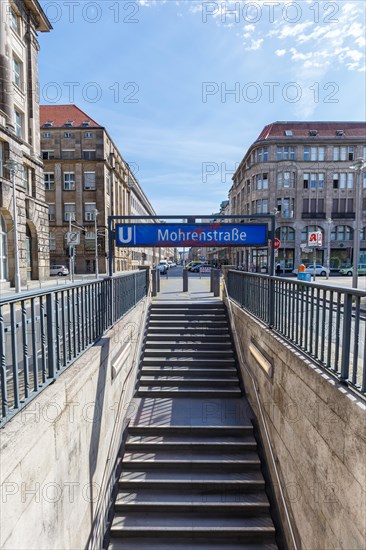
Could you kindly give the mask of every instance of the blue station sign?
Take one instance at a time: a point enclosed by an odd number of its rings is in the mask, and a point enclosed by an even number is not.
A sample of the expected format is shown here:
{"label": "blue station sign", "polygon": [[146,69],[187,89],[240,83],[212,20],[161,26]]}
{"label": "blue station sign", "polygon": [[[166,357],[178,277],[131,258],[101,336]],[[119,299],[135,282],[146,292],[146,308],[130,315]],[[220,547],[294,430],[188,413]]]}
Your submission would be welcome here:
{"label": "blue station sign", "polygon": [[123,247],[145,246],[148,247],[162,247],[167,246],[171,247],[234,246],[267,246],[268,242],[267,231],[267,224],[230,224],[226,223],[210,224],[141,224],[117,224],[115,228],[115,238],[116,246]]}

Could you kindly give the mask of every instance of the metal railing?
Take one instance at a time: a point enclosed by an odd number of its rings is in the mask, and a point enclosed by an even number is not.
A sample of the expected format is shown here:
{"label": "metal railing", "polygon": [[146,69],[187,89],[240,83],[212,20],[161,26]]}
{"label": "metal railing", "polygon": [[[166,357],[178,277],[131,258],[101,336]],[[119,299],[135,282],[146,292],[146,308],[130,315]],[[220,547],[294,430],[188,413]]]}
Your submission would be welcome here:
{"label": "metal railing", "polygon": [[228,271],[227,287],[230,298],[311,358],[315,362],[339,380],[366,397],[366,292],[357,289],[339,288],[328,285],[236,271]]}
{"label": "metal railing", "polygon": [[135,271],[109,278],[23,293],[0,299],[0,360],[1,410],[0,425],[4,423],[56,378],[86,350],[143,298],[147,295],[147,280],[145,271]]}

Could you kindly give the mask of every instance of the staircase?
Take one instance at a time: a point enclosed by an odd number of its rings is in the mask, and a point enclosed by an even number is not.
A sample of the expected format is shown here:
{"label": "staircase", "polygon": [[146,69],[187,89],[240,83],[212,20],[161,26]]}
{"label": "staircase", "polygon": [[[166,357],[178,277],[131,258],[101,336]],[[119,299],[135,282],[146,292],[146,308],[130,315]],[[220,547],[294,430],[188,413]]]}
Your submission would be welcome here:
{"label": "staircase", "polygon": [[143,357],[135,396],[136,414],[128,429],[114,509],[114,517],[110,529],[109,550],[202,550],[277,549],[275,528],[272,519],[251,419],[251,411],[242,392],[236,366],[236,361],[224,307],[220,301],[207,304],[160,304],[156,301],[151,307]]}

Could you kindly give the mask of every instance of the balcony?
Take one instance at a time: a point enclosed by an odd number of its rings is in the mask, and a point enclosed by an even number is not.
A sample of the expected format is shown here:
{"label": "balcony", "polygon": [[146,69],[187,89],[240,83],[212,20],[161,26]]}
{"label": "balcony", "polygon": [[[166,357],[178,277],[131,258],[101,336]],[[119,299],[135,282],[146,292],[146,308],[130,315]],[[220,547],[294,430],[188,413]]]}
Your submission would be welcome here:
{"label": "balcony", "polygon": [[302,219],[325,219],[326,217],[326,213],[324,212],[303,212],[302,215]]}
{"label": "balcony", "polygon": [[331,214],[331,218],[335,220],[336,219],[355,219],[355,212],[332,212]]}

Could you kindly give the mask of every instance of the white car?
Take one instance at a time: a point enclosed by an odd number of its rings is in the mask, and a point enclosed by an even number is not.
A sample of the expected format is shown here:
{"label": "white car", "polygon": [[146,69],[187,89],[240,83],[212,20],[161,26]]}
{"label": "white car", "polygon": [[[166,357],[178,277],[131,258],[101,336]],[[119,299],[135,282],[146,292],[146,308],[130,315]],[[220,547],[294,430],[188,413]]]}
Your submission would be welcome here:
{"label": "white car", "polygon": [[63,265],[51,265],[50,268],[50,276],[67,276],[69,273],[69,271],[67,267]]}
{"label": "white car", "polygon": [[[329,272],[328,268],[318,264],[316,264],[315,269],[315,275],[318,276],[329,276]],[[313,265],[309,265],[304,272],[309,273],[312,275],[314,274],[314,267]]]}

